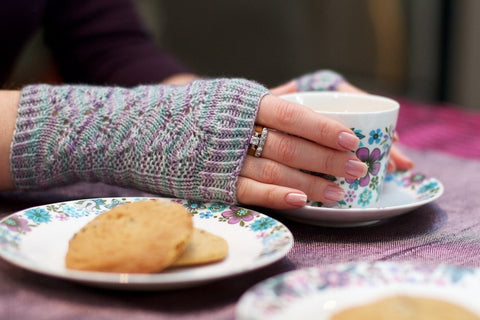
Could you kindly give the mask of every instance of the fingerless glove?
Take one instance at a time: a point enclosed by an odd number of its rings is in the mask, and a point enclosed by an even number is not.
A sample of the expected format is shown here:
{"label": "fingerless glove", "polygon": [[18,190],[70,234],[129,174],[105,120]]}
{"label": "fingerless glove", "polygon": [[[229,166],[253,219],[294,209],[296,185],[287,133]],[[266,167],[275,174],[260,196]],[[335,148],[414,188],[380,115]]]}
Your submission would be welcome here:
{"label": "fingerless glove", "polygon": [[236,181],[247,151],[259,103],[263,95],[269,93],[266,88],[253,82],[241,79],[197,80],[185,86],[141,86],[131,89],[115,87],[31,85],[22,89],[10,160],[13,181],[18,190],[39,189],[72,183],[77,181],[102,182],[175,197],[208,201],[236,202]]}
{"label": "fingerless glove", "polygon": [[336,72],[329,70],[321,70],[315,72],[304,75],[294,80],[297,87],[297,92],[312,91],[332,91],[336,90],[339,84],[345,80],[341,75]]}

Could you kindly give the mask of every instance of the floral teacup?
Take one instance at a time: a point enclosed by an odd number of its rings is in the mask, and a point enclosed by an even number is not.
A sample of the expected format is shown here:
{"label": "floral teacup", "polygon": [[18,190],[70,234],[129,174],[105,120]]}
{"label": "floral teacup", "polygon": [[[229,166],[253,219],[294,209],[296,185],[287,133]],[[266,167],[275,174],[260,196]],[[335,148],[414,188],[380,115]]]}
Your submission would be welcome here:
{"label": "floral teacup", "polygon": [[376,207],[380,199],[383,183],[386,178],[389,155],[399,110],[399,104],[391,99],[374,95],[331,92],[303,92],[280,96],[281,98],[307,106],[320,113],[341,123],[350,128],[360,140],[359,148],[355,152],[357,157],[368,165],[368,174],[360,179],[352,179],[322,175],[326,179],[333,181],[343,189],[345,193],[344,199],[333,204],[314,203],[315,206],[325,206],[339,208],[372,208]]}

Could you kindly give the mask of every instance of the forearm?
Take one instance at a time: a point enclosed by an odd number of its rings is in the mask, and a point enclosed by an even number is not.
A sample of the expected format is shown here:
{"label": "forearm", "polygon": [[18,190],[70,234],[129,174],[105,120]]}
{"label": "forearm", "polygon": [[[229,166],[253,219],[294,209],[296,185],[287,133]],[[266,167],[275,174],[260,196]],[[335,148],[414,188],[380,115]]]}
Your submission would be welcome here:
{"label": "forearm", "polygon": [[36,190],[81,181],[96,181],[144,190],[149,192],[191,199],[235,202],[235,183],[247,149],[259,101],[268,91],[260,85],[240,79],[196,80],[185,86],[166,85],[156,86],[141,86],[130,89],[114,87],[72,86],[50,86],[46,85],[28,86],[22,90],[11,151],[10,162],[13,183],[19,190]]}
{"label": "forearm", "polygon": [[10,91],[0,90],[0,110],[1,114],[0,121],[0,190],[7,190],[13,188],[13,184],[10,171],[10,162],[9,164],[10,151],[17,115],[17,111],[20,93],[17,91]]}

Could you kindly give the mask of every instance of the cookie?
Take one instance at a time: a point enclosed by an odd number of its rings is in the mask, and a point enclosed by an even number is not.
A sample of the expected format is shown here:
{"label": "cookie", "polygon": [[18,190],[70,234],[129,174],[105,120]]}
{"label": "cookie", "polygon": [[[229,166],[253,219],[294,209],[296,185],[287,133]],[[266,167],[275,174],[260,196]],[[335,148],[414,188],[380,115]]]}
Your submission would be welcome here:
{"label": "cookie", "polygon": [[382,299],[366,305],[349,308],[334,315],[330,320],[382,320],[384,319],[395,320],[480,320],[480,317],[469,311],[459,306],[449,302],[432,298],[404,296],[395,296]]}
{"label": "cookie", "polygon": [[228,243],[223,238],[206,231],[202,229],[194,228],[191,239],[184,252],[170,267],[179,267],[196,265],[217,262],[225,259],[228,253]]}
{"label": "cookie", "polygon": [[151,273],[161,271],[178,259],[185,249],[190,239],[193,229],[193,220],[189,211],[180,204],[166,200],[147,200],[120,205],[96,217],[73,236],[69,242],[69,246],[65,261],[67,268],[81,270],[128,273]]}

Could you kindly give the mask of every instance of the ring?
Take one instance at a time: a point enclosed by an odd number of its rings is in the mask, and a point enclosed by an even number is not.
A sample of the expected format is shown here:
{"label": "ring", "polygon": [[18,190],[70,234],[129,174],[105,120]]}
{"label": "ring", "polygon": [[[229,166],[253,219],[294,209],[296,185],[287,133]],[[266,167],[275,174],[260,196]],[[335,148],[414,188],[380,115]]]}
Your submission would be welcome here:
{"label": "ring", "polygon": [[260,157],[262,153],[265,142],[268,134],[268,130],[267,128],[262,126],[256,125],[255,130],[250,139],[250,147],[248,153],[250,155],[252,155],[256,157]]}

